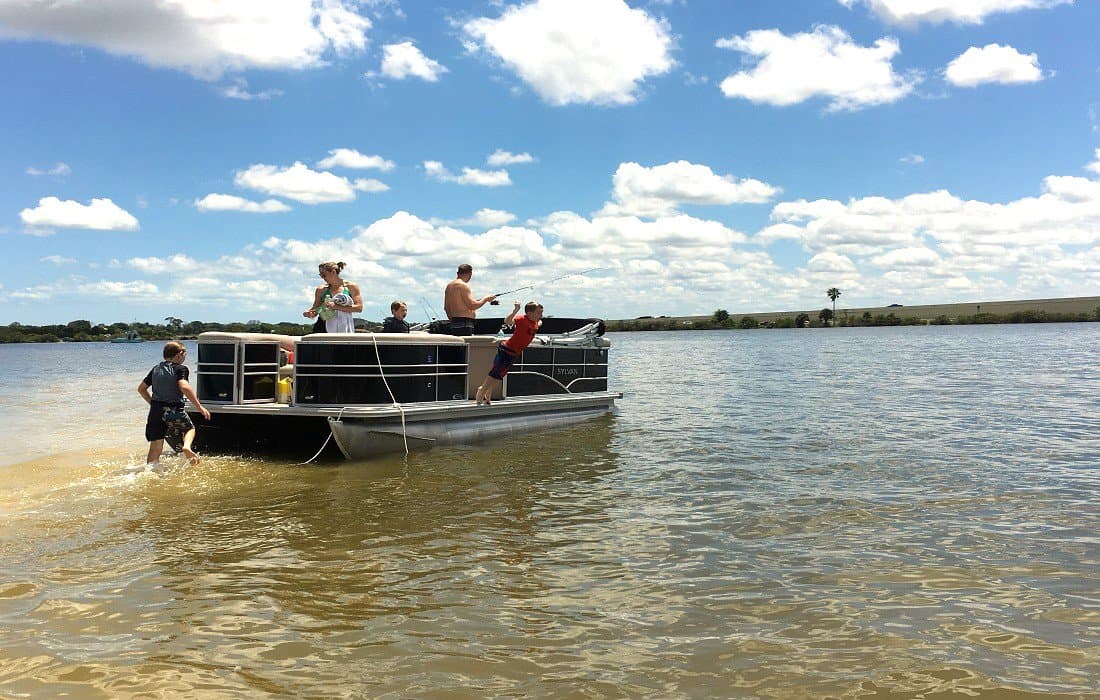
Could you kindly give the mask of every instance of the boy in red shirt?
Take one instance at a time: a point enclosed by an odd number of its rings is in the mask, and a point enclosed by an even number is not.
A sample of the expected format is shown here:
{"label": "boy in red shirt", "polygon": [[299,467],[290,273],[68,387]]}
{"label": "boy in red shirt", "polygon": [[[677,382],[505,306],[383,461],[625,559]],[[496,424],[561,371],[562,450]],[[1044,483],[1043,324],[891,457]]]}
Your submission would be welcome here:
{"label": "boy in red shirt", "polygon": [[509,338],[500,344],[491,369],[483,384],[479,387],[475,395],[477,405],[491,405],[491,397],[494,389],[503,379],[516,359],[534,338],[542,322],[543,306],[535,301],[528,302],[524,307],[524,315],[516,316],[520,304],[516,300],[513,310],[505,319],[505,326],[514,325],[513,333]]}

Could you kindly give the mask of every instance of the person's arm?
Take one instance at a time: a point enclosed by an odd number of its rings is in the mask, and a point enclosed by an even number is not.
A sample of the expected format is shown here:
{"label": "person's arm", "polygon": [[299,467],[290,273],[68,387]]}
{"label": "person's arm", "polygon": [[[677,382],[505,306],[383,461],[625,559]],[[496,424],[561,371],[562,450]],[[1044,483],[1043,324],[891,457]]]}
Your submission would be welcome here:
{"label": "person's arm", "polygon": [[508,314],[504,320],[504,325],[509,327],[513,326],[514,319],[520,307],[520,303],[518,300],[514,302],[513,310]]}
{"label": "person's arm", "polygon": [[210,421],[210,412],[202,405],[192,387],[186,379],[178,379],[178,385],[179,389],[195,408],[197,408],[206,420]]}
{"label": "person's arm", "polygon": [[470,288],[467,284],[462,290],[463,296],[463,303],[469,308],[473,310],[479,309],[486,304],[496,299],[496,295],[489,295],[479,300],[475,299]]}
{"label": "person's arm", "polygon": [[143,380],[138,386],[137,391],[148,404],[151,404],[151,395],[149,390],[150,388],[148,384]]}
{"label": "person's arm", "polygon": [[315,318],[317,315],[317,310],[321,305],[321,300],[323,293],[324,285],[316,287],[315,294],[312,306],[303,313],[303,316],[307,318]]}

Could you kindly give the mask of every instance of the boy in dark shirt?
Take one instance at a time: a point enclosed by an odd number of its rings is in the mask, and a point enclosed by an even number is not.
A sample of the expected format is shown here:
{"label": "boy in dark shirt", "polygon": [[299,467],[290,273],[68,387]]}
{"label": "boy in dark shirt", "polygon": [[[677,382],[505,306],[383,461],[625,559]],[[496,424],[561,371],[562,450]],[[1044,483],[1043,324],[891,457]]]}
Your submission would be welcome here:
{"label": "boy in dark shirt", "polygon": [[512,335],[500,344],[492,366],[484,382],[476,391],[475,398],[477,405],[491,405],[491,396],[497,384],[501,383],[514,362],[534,338],[542,322],[543,308],[538,302],[530,301],[524,307],[524,315],[516,316],[520,304],[517,300],[512,311],[505,319],[504,326],[515,326]]}
{"label": "boy in dark shirt", "polygon": [[138,385],[138,392],[150,406],[145,431],[146,438],[150,443],[146,464],[155,464],[159,461],[165,439],[176,453],[182,452],[193,466],[199,463],[199,458],[190,447],[197,431],[184,408],[183,400],[185,396],[201,413],[206,420],[210,420],[210,413],[201,403],[188,381],[189,371],[182,363],[186,355],[186,350],[180,342],[170,341],[164,346],[163,355],[164,361],[155,366]]}
{"label": "boy in dark shirt", "polygon": [[387,333],[410,333],[410,325],[405,320],[408,311],[406,303],[400,300],[396,300],[391,303],[391,312],[392,316],[384,319],[383,324],[382,332]]}

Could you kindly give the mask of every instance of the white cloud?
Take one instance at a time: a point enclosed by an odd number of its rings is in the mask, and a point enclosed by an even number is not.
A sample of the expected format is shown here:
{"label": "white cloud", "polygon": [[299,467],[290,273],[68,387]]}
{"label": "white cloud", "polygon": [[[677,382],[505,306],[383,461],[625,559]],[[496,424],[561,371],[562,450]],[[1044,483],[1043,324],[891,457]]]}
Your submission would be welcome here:
{"label": "white cloud", "polygon": [[492,167],[498,167],[521,164],[528,164],[534,162],[535,158],[528,153],[515,154],[501,149],[496,149],[487,159],[487,164]]}
{"label": "white cloud", "polygon": [[919,154],[909,154],[902,157],[898,160],[904,164],[915,165],[922,164],[925,162],[925,158]]}
{"label": "white cloud", "polygon": [[761,245],[769,245],[774,242],[780,240],[801,240],[803,237],[803,229],[796,225],[788,223],[777,223],[766,227],[762,229],[753,236],[753,241]]}
{"label": "white cloud", "polygon": [[896,249],[872,258],[871,262],[881,268],[891,269],[895,268],[922,267],[934,265],[940,262],[941,258],[935,251],[923,246]]}
{"label": "white cloud", "polygon": [[[787,283],[765,251],[739,251],[736,246],[746,241],[745,235],[724,224],[677,213],[647,221],[633,216],[597,216],[589,218],[570,212],[556,212],[548,217],[517,226],[511,213],[484,208],[468,219],[454,222],[426,221],[404,211],[353,230],[348,237],[323,240],[270,239],[254,249],[241,252],[251,269],[277,270],[289,280],[301,275],[304,298],[310,291],[308,273],[319,259],[337,258],[348,262],[350,279],[371,278],[372,282],[398,291],[394,294],[415,300],[420,293],[435,300],[443,284],[453,275],[455,260],[471,261],[477,271],[477,289],[512,288],[594,266],[593,260],[606,261],[613,270],[593,275],[566,279],[531,293],[544,301],[569,299],[577,314],[589,313],[596,306],[610,314],[609,302],[629,306],[640,274],[655,294],[673,294],[678,303],[711,295],[742,294],[759,293],[759,279],[778,279],[777,285]],[[202,264],[202,270],[214,271],[229,267],[240,268],[222,260]],[[483,233],[469,233],[452,226],[466,223],[483,227]],[[378,314],[364,313],[367,317],[380,318],[389,312],[380,303]],[[568,315],[567,306],[555,304],[556,315]]]}
{"label": "white cloud", "polygon": [[[491,267],[497,270],[546,263],[554,257],[546,247],[539,233],[529,228],[507,226],[495,227],[476,235],[445,225],[438,226],[403,211],[363,227],[356,228],[352,239],[341,245],[342,251],[352,258],[374,262],[381,260],[402,261],[402,266],[419,268],[436,267],[453,275],[454,261],[459,259],[468,261],[477,268]],[[386,277],[393,277],[394,271],[390,270],[382,274]],[[356,270],[362,265],[357,263]]]}
{"label": "white cloud", "polygon": [[355,190],[371,193],[377,193],[387,191],[390,189],[388,185],[381,181],[371,178],[356,179],[352,184]]}
{"label": "white cloud", "polygon": [[263,164],[255,164],[235,175],[236,186],[254,190],[308,204],[353,201],[356,197],[355,191],[379,192],[388,189],[386,185],[376,180],[367,179],[352,181],[329,172],[314,171],[300,161],[291,166],[284,168]]}
{"label": "white cloud", "polygon": [[139,222],[133,215],[119,207],[110,198],[93,198],[88,206],[72,200],[62,200],[52,196],[40,199],[37,208],[21,210],[20,217],[25,225],[34,228],[50,227],[65,228],[77,228],[99,230],[121,230],[131,231],[139,229]]}
{"label": "white cloud", "polygon": [[197,270],[201,268],[200,264],[194,259],[184,254],[175,254],[164,258],[159,257],[131,258],[126,261],[125,265],[130,268],[146,274],[161,274],[169,272],[188,272]]}
{"label": "white cloud", "polygon": [[949,63],[945,71],[946,80],[955,86],[972,87],[986,83],[1014,84],[1036,82],[1043,79],[1036,54],[1022,54],[1012,47],[995,44],[989,44],[981,48],[971,47]]}
{"label": "white cloud", "polygon": [[463,225],[478,226],[484,228],[500,227],[515,221],[516,216],[510,212],[506,211],[487,208],[484,208],[477,211],[473,216],[455,221],[455,225]]}
{"label": "white cloud", "polygon": [[441,162],[435,161],[424,161],[423,166],[429,178],[442,182],[491,187],[508,186],[512,184],[508,172],[504,170],[485,171],[467,167],[462,168],[462,175],[455,175],[445,168]]}
{"label": "white cloud", "polygon": [[370,20],[356,12],[356,0],[280,0],[276,2],[217,2],[213,0],[179,0],[151,2],[132,0],[97,0],[93,2],[0,2],[0,36],[46,40],[60,43],[95,47],[116,55],[132,57],[151,66],[181,69],[203,79],[215,79],[225,73],[250,69],[303,69],[323,66],[331,55],[344,55],[365,49]]}
{"label": "white cloud", "polygon": [[336,168],[359,169],[376,169],[385,172],[392,170],[395,166],[394,162],[377,155],[366,155],[354,149],[342,148],[337,148],[329,151],[329,155],[317,163],[317,167],[324,170]]}
{"label": "white cloud", "polygon": [[629,7],[623,0],[536,0],[510,7],[497,19],[477,18],[464,25],[470,47],[482,49],[498,58],[546,102],[556,106],[572,104],[623,105],[635,103],[642,83],[648,78],[666,73],[675,65],[670,54],[674,42],[665,23],[652,17],[643,10]]}
{"label": "white cloud", "polygon": [[959,24],[981,24],[987,16],[999,13],[1006,13],[1029,9],[1044,9],[1063,4],[1072,4],[1074,0],[838,0],[843,5],[850,8],[858,3],[868,6],[880,19],[893,24],[910,25],[922,22],[935,23],[953,22]]}
{"label": "white cloud", "polygon": [[681,160],[653,167],[646,167],[634,162],[621,163],[613,177],[614,186],[613,197],[615,201],[606,205],[602,213],[647,216],[660,216],[669,214],[682,204],[705,205],[727,205],[737,203],[762,203],[775,196],[781,190],[766,183],[753,179],[736,179],[729,175],[718,176],[709,167]]}
{"label": "white cloud", "polygon": [[262,202],[251,201],[234,195],[211,193],[202,198],[195,201],[194,205],[198,210],[206,212],[213,211],[236,211],[252,213],[274,213],[290,211],[290,207],[283,202],[273,199],[269,199]]}
{"label": "white cloud", "polygon": [[442,74],[448,72],[448,69],[436,61],[425,56],[412,42],[407,41],[400,43],[383,46],[383,58],[380,71],[382,75],[395,80],[402,80],[412,76],[430,82],[437,82]]}
{"label": "white cloud", "polygon": [[83,296],[98,296],[116,298],[130,298],[135,300],[152,298],[159,294],[159,288],[154,284],[143,281],[120,282],[116,281],[101,280],[97,282],[79,284],[76,289]]}
{"label": "white cloud", "polygon": [[14,290],[8,295],[10,299],[37,302],[51,299],[56,295],[57,291],[56,287],[49,285],[42,285],[34,287],[21,289],[22,290]]}
{"label": "white cloud", "polygon": [[254,92],[249,91],[247,81],[243,78],[237,77],[225,85],[220,88],[220,92],[223,96],[228,98],[246,101],[259,100],[266,100],[283,95],[283,91],[279,89],[271,89]]}
{"label": "white cloud", "polygon": [[587,219],[571,212],[556,212],[542,222],[543,230],[557,237],[563,249],[589,249],[596,252],[594,258],[612,260],[620,256],[626,258],[693,258],[700,255],[700,251],[710,249],[727,251],[732,244],[745,242],[745,236],[719,222],[678,214],[646,221],[634,216],[609,216],[599,215]]}
{"label": "white cloud", "polygon": [[1085,166],[1086,169],[1090,171],[1095,173],[1100,174],[1100,148],[1095,149],[1094,157],[1095,157],[1094,161]]}
{"label": "white cloud", "polygon": [[35,176],[43,176],[45,175],[63,177],[71,174],[71,168],[65,162],[59,162],[54,166],[45,170],[32,167],[28,167],[25,172],[30,175]]}
{"label": "white cloud", "polygon": [[838,254],[831,251],[823,251],[813,256],[807,263],[807,268],[812,272],[818,273],[839,274],[846,274],[856,272],[856,267],[852,260],[847,256]]}
{"label": "white cloud", "polygon": [[1009,270],[1034,274],[1043,266],[1080,255],[1078,248],[1096,250],[1100,244],[1100,181],[1068,176],[1049,176],[1043,180],[1041,195],[1000,203],[964,200],[944,190],[912,194],[896,199],[869,197],[844,202],[828,200],[782,202],[774,207],[771,217],[776,224],[761,231],[756,238],[764,242],[797,236],[807,250],[817,253],[829,251],[837,254],[869,258],[875,266],[909,270],[922,266],[939,279],[979,274],[1003,273]]}
{"label": "white cloud", "polygon": [[40,262],[47,262],[59,266],[76,263],[78,261],[74,258],[58,255],[51,255],[40,258]]}
{"label": "white cloud", "polygon": [[[247,308],[256,313],[270,312],[273,307],[272,300],[276,300],[287,293],[287,287],[271,279],[246,280],[218,277],[207,277],[192,274],[173,279],[170,296],[187,299],[192,302],[216,307],[231,301],[236,308]],[[279,279],[288,278],[293,271],[273,268]]]}
{"label": "white cloud", "polygon": [[851,110],[898,101],[910,93],[918,81],[916,76],[903,77],[894,71],[891,60],[901,51],[898,42],[892,38],[881,38],[871,48],[856,45],[843,29],[833,26],[818,26],[811,32],[788,36],[777,30],[753,30],[741,36],[719,39],[715,46],[736,50],[759,60],[749,69],[730,75],[721,82],[720,87],[724,95],[777,106],[797,104],[818,96],[830,98],[829,110]]}

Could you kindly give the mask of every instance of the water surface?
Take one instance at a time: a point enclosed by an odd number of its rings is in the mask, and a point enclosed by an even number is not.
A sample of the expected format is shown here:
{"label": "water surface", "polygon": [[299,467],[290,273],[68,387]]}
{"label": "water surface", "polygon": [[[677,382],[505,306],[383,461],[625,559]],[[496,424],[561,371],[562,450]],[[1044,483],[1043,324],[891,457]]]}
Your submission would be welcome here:
{"label": "water surface", "polygon": [[1100,696],[1097,491],[1100,441],[1096,363],[1100,324],[620,334],[613,336],[612,385],[626,393],[619,414],[573,429],[481,446],[446,448],[371,462],[299,465],[277,456],[208,455],[196,469],[173,462],[164,474],[123,475],[122,468],[144,460],[144,408],[135,386],[159,355],[160,344],[0,346],[0,696],[118,697],[132,695],[390,697],[929,697],[954,693],[1000,698]]}

